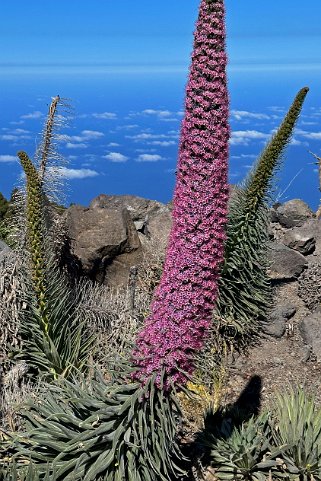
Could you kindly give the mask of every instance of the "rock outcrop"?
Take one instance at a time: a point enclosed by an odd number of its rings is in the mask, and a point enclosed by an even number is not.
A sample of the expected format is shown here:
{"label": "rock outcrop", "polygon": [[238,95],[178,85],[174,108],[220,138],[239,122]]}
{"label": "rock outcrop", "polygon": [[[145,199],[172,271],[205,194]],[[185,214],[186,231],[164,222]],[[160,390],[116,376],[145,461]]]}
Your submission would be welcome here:
{"label": "rock outcrop", "polygon": [[72,206],[66,211],[68,230],[68,234],[71,240],[71,255],[80,267],[80,274],[87,276],[95,281],[115,287],[125,287],[128,283],[129,273],[132,267],[139,265],[142,261],[145,254],[150,249],[150,245],[162,252],[166,249],[167,240],[171,225],[171,211],[169,207],[159,202],[128,195],[124,196],[110,196],[102,194],[94,199],[88,208],[77,205]]}

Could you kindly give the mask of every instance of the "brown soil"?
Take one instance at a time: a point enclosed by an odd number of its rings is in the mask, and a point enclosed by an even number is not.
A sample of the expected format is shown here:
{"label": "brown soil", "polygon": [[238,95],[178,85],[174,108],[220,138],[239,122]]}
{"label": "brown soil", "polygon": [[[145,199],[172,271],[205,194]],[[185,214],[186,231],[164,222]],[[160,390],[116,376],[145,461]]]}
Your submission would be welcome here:
{"label": "brown soil", "polygon": [[[278,287],[276,296],[278,304],[286,303],[295,305],[297,310],[294,316],[289,320],[285,335],[279,339],[268,336],[262,336],[256,345],[249,347],[246,352],[231,356],[225,368],[225,373],[220,394],[221,405],[233,404],[239,401],[240,397],[244,396],[244,389],[247,396],[243,408],[248,401],[250,410],[256,405],[259,409],[268,409],[272,406],[277,395],[285,392],[290,388],[303,387],[306,392],[313,394],[317,405],[321,405],[321,363],[316,361],[308,346],[303,343],[299,328],[299,323],[309,312],[297,294],[298,282],[292,282]],[[192,403],[188,410],[183,409],[186,417],[186,423],[182,432],[183,442],[191,446],[194,459],[198,459],[197,447],[194,453],[193,440],[196,432],[201,430],[203,426],[204,403],[198,406]],[[193,475],[188,480],[200,480],[213,481],[215,477],[211,469],[200,470],[204,472]]]}
{"label": "brown soil", "polygon": [[288,323],[286,333],[281,339],[275,339],[271,337],[262,337],[257,346],[250,347],[247,353],[240,355],[230,363],[227,371],[226,384],[223,395],[226,402],[234,402],[248,381],[254,376],[260,376],[262,383],[262,407],[267,407],[271,405],[277,393],[282,393],[290,386],[294,388],[298,386],[304,387],[306,391],[314,394],[317,403],[321,406],[321,363],[318,363],[308,347],[303,342],[299,329],[299,323],[309,312],[306,308],[303,301],[298,298],[297,291],[298,286],[296,282],[292,282],[280,287],[277,294],[278,303],[293,303],[298,310]]}

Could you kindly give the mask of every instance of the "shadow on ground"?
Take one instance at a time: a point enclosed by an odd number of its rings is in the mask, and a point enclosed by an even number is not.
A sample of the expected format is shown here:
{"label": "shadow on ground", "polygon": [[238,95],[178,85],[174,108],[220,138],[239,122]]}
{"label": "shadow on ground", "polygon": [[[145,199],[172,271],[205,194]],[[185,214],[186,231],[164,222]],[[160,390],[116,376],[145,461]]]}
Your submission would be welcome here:
{"label": "shadow on ground", "polygon": [[[183,450],[187,458],[192,460],[192,464],[196,470],[198,466],[207,466],[209,463],[209,452],[204,447],[203,441],[205,437],[213,436],[217,439],[223,438],[227,439],[232,435],[233,431],[239,427],[245,422],[249,420],[254,415],[258,415],[261,407],[262,378],[256,375],[251,377],[235,402],[219,408],[215,410],[211,407],[204,415],[204,427],[201,431],[197,433],[193,442],[188,444],[184,445]],[[190,466],[190,474],[185,481],[191,481],[197,479],[192,475]]]}

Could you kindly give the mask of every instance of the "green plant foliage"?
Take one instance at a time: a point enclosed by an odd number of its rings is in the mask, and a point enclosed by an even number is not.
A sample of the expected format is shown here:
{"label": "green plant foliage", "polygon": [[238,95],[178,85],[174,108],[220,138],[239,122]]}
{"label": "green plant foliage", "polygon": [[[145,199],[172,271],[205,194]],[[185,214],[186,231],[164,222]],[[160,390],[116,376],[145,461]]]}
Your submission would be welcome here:
{"label": "green plant foliage", "polygon": [[305,481],[317,479],[321,479],[321,409],[315,407],[315,401],[313,397],[307,397],[302,388],[296,391],[292,391],[283,396],[279,396],[276,403],[276,423],[273,432],[274,443],[277,445],[285,445],[282,456],[285,466],[285,471],[288,479],[293,479],[299,481]]}
{"label": "green plant foliage", "polygon": [[252,170],[243,184],[237,187],[231,197],[229,208],[229,217],[224,259],[219,282],[219,296],[214,317],[227,336],[236,337],[239,341],[241,336],[249,336],[257,333],[259,328],[259,321],[265,317],[272,300],[271,287],[266,272],[268,264],[267,258],[268,246],[268,228],[269,216],[268,205],[269,197],[273,183],[273,176],[281,164],[282,156],[291,139],[294,128],[309,88],[303,88],[299,92],[279,128],[261,154]]}
{"label": "green plant foliage", "polygon": [[93,348],[94,338],[89,333],[78,307],[81,300],[81,292],[77,296],[70,290],[66,277],[50,262],[46,270],[47,287],[44,293],[46,302],[45,309],[45,319],[42,312],[38,307],[35,294],[31,288],[25,299],[28,308],[22,312],[21,332],[24,338],[23,351],[15,357],[25,359],[31,366],[36,368],[43,376],[48,378],[61,376],[68,377],[74,369],[85,370],[88,366],[88,359]]}
{"label": "green plant foliage", "polygon": [[184,472],[176,464],[175,459],[183,459],[176,441],[177,424],[180,418],[180,413],[174,390],[167,394],[155,386],[155,379],[150,379],[143,388],[140,384],[128,382],[129,372],[118,374],[116,380],[107,381],[99,377],[90,381],[83,378],[72,382],[66,380],[59,384],[48,385],[44,398],[38,403],[31,403],[28,409],[22,413],[26,420],[26,432],[21,435],[16,435],[14,439],[17,451],[16,462],[21,464],[24,460],[31,459],[42,477],[49,464],[54,469],[57,480],[75,480],[92,481],[99,479],[106,481],[166,481],[179,478]]}
{"label": "green plant foliage", "polygon": [[16,462],[12,461],[13,462],[4,462],[0,469],[0,481],[56,481],[56,477],[54,472],[47,467],[42,477],[37,470],[35,465],[31,462],[27,462],[25,466],[18,467]]}
{"label": "green plant foliage", "polygon": [[248,421],[236,428],[231,418],[225,419],[220,426],[220,429],[215,429],[211,432],[206,430],[202,438],[203,446],[209,448],[209,458],[211,463],[215,468],[215,474],[218,479],[265,481],[270,472],[276,468],[278,463],[276,459],[280,451],[273,448],[271,444],[271,429],[269,423],[269,413],[265,413],[257,417],[252,416]]}
{"label": "green plant foliage", "polygon": [[321,408],[316,408],[314,398],[307,396],[301,388],[277,397],[274,408],[269,412],[247,418],[246,410],[238,410],[236,405],[214,411],[207,412],[204,420],[205,428],[198,436],[198,441],[206,458],[215,470],[215,475],[218,479],[249,480],[262,481],[266,479],[280,479],[300,481],[312,481],[321,479]]}
{"label": "green plant foliage", "polygon": [[1,192],[0,193],[0,222],[4,218],[7,212],[9,207],[9,203],[7,199],[5,198]]}

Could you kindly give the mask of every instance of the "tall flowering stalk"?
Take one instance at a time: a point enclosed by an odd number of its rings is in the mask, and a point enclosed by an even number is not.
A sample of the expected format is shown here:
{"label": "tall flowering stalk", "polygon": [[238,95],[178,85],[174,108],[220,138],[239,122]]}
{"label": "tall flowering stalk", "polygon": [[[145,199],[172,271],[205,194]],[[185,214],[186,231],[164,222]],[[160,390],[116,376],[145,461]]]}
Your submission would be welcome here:
{"label": "tall flowering stalk", "polygon": [[230,201],[224,259],[219,282],[219,293],[215,318],[220,323],[221,333],[230,343],[241,343],[247,341],[260,332],[260,321],[265,318],[273,301],[271,284],[267,275],[269,243],[268,227],[269,223],[269,202],[276,172],[280,168],[285,150],[290,142],[304,102],[309,89],[305,86],[297,94],[289,110],[276,132],[263,150],[253,168],[240,186],[233,194]]}
{"label": "tall flowering stalk", "polygon": [[193,353],[202,347],[205,334],[212,322],[212,316],[217,290],[218,275],[223,256],[227,211],[228,189],[227,179],[229,130],[228,121],[228,98],[226,72],[225,29],[224,19],[225,18],[224,0],[202,0],[195,34],[192,61],[186,93],[185,116],[182,125],[177,176],[173,208],[173,223],[162,278],[151,307],[151,313],[138,337],[134,356],[137,368],[137,379],[144,380],[154,373],[160,373],[165,370],[167,383],[180,383],[186,380],[185,373],[193,372]]}
{"label": "tall flowering stalk", "polygon": [[38,173],[32,162],[25,152],[21,151],[17,153],[26,176],[27,182],[26,222],[27,228],[27,238],[29,251],[31,260],[31,269],[33,285],[37,301],[37,306],[40,312],[45,333],[48,333],[48,326],[46,298],[46,267],[44,241],[44,226],[43,203],[43,194]]}
{"label": "tall flowering stalk", "polygon": [[[17,438],[17,449],[24,461],[27,457],[35,462],[37,469],[43,476],[48,465],[54,468],[57,479],[72,479],[76,481],[115,480],[167,481],[180,478],[185,474],[181,467],[182,455],[177,437],[180,409],[176,396],[176,386],[186,381],[186,374],[193,371],[193,355],[202,345],[206,331],[211,324],[219,271],[223,256],[228,193],[227,178],[228,142],[229,137],[224,18],[224,0],[201,0],[199,19],[197,24],[191,70],[187,87],[186,112],[182,127],[177,180],[174,198],[174,220],[162,279],[151,308],[145,327],[138,337],[133,356],[134,364],[109,381],[103,379],[95,380],[66,381],[47,389],[45,400],[40,403],[32,403],[29,408],[27,428],[28,434]],[[128,382],[133,371],[135,382]]]}

